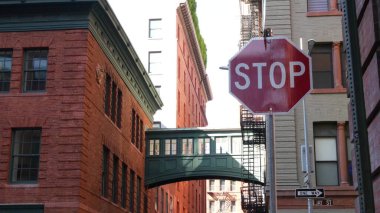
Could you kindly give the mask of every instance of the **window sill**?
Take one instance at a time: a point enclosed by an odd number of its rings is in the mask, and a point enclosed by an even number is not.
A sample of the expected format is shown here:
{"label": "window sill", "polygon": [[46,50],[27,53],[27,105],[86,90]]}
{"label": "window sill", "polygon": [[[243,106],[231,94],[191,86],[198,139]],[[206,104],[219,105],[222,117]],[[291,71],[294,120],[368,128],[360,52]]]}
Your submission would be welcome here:
{"label": "window sill", "polygon": [[148,40],[163,40],[163,38],[161,37],[155,38],[151,37],[150,39],[148,36]]}
{"label": "window sill", "polygon": [[322,188],[326,191],[329,191],[329,195],[343,195],[341,194],[348,195],[355,195],[358,193],[355,190],[354,186],[350,185],[345,185],[347,186],[318,186],[315,188]]}
{"label": "window sill", "polygon": [[12,182],[8,184],[8,186],[18,188],[28,188],[39,187],[39,185],[36,181],[36,183],[32,183],[18,182]]}
{"label": "window sill", "polygon": [[343,13],[341,11],[337,10],[332,10],[330,11],[325,11],[311,12],[307,12],[307,17],[313,17],[328,16],[342,16]]}
{"label": "window sill", "polygon": [[347,93],[347,89],[342,87],[343,88],[329,88],[313,89],[311,92],[311,94],[343,94]]}

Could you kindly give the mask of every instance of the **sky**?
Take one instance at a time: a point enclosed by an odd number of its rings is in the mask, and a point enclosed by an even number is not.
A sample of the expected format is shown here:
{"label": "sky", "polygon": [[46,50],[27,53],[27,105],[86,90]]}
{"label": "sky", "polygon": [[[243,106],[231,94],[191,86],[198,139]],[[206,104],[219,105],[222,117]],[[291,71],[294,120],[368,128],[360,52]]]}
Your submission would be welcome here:
{"label": "sky", "polygon": [[[207,55],[208,59],[206,71],[208,75],[213,95],[213,100],[209,101],[206,106],[206,115],[208,120],[208,124],[207,128],[240,128],[240,105],[236,99],[229,93],[229,79],[228,70],[222,70],[218,67],[226,67],[229,61],[239,50],[238,44],[240,37],[240,17],[239,0],[197,0],[197,14],[201,32],[207,47]],[[137,8],[145,8],[144,1],[124,0],[107,0],[123,26],[132,25],[136,27],[146,27],[135,25],[135,22],[124,23],[125,20],[133,20],[132,16],[134,12],[133,8],[125,8],[126,2],[133,2]],[[125,29],[127,34],[129,32]],[[132,45],[134,45],[132,40]]]}
{"label": "sky", "polygon": [[208,128],[240,128],[240,105],[236,99],[229,93],[229,75],[228,70],[221,70],[219,67],[228,65],[229,60],[240,50],[238,44],[240,37],[240,19],[239,0],[197,0],[197,12],[201,33],[207,46],[207,54],[208,58],[207,69],[206,71],[208,75],[213,95],[213,100],[206,105],[207,108]]}

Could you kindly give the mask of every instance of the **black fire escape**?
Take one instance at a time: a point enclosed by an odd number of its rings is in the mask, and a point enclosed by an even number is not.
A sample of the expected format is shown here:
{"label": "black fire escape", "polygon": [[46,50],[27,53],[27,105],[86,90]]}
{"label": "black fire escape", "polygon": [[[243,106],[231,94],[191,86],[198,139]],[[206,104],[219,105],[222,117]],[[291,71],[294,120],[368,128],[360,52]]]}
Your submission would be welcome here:
{"label": "black fire escape", "polygon": [[[244,107],[241,107],[240,112],[240,122],[242,134],[243,146],[242,169],[242,175],[252,181],[245,183],[241,189],[241,206],[245,213],[267,213],[267,204],[265,201],[265,192],[266,180],[265,176],[266,160],[266,125],[264,116],[258,115],[254,115]],[[251,38],[261,36],[262,34],[262,16],[262,0],[239,0],[240,4],[241,22],[241,39],[239,45],[241,49],[249,42]],[[255,176],[260,182],[253,182]]]}
{"label": "black fire escape", "polygon": [[266,165],[265,161],[266,157],[266,150],[265,146],[266,142],[266,124],[263,116],[254,115],[242,106],[241,105],[240,114],[240,122],[242,134],[243,146],[242,169],[242,175],[253,180],[255,176],[260,182],[256,182],[252,181],[244,184],[244,185],[241,189],[241,206],[245,213],[265,213],[267,209],[265,199],[265,169]]}
{"label": "black fire escape", "polygon": [[[241,107],[240,112],[240,120],[243,142],[242,173],[243,176],[253,181],[245,183],[241,190],[241,206],[245,213],[267,213],[267,205],[265,201],[265,190],[266,180],[265,176],[266,160],[266,126],[264,116],[254,115],[244,107]],[[261,0],[239,0],[240,4],[241,22],[241,39],[239,45],[241,49],[248,43],[251,38],[259,36],[262,34],[261,17]],[[253,182],[255,176],[260,182]]]}

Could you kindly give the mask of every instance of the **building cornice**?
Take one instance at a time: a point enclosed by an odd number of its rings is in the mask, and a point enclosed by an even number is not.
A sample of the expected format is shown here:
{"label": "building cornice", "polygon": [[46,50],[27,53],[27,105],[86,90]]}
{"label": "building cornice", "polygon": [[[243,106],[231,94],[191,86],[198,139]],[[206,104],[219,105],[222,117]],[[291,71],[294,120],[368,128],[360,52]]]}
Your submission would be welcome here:
{"label": "building cornice", "polygon": [[[153,116],[155,112],[163,106],[162,101],[153,84],[148,74],[140,60],[129,39],[120,25],[109,6],[108,9],[104,10],[104,6],[96,5],[90,15],[89,28],[103,50],[131,92],[149,117],[152,122],[153,120]],[[110,16],[110,20],[106,18]]]}
{"label": "building cornice", "polygon": [[199,45],[196,35],[190,11],[187,3],[181,3],[178,9],[177,8],[177,13],[186,28],[185,33],[185,34],[189,43],[191,47],[192,51],[190,51],[194,58],[196,63],[197,69],[199,71],[200,79],[201,82],[205,91],[208,100],[212,100],[212,93],[208,77],[206,73]]}
{"label": "building cornice", "polygon": [[[92,34],[128,88],[139,103],[151,121],[155,112],[163,106],[163,104],[153,84],[130,42],[107,1],[103,0],[9,0],[5,2],[0,2],[0,32],[16,32],[39,31],[81,29],[88,29]],[[22,6],[29,7],[27,10]],[[12,16],[6,15],[11,13]],[[18,14],[17,18],[14,14]]]}

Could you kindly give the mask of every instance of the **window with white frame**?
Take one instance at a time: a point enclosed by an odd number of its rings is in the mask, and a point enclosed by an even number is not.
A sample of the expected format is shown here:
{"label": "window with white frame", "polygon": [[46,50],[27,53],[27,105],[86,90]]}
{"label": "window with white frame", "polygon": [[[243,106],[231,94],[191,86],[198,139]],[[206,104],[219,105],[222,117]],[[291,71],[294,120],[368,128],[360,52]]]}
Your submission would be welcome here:
{"label": "window with white frame", "polygon": [[159,151],[160,147],[159,143],[159,139],[150,139],[149,142],[149,155],[159,155]]}
{"label": "window with white frame", "polygon": [[231,207],[230,205],[231,211],[232,213],[235,212],[236,212],[236,201],[231,201]]}
{"label": "window with white frame", "polygon": [[162,73],[162,52],[160,51],[150,51],[148,54],[148,72],[151,74],[158,74]]}
{"label": "window with white frame", "polygon": [[158,39],[162,38],[162,19],[158,18],[154,19],[149,19],[149,33],[148,37],[151,39]]}
{"label": "window with white frame", "polygon": [[183,138],[182,141],[182,154],[187,155],[192,155],[193,153],[193,139],[191,138]]}
{"label": "window with white frame", "polygon": [[213,179],[209,180],[209,191],[215,191],[215,181],[216,180]]}
{"label": "window with white frame", "polygon": [[242,138],[238,136],[233,136],[235,137],[231,137],[231,154],[241,154],[242,140]]}
{"label": "window with white frame", "polygon": [[176,155],[177,145],[177,140],[175,139],[165,139],[165,155]]}
{"label": "window with white frame", "polygon": [[228,138],[226,137],[217,137],[215,138],[216,148],[216,154],[223,154],[228,153]]}
{"label": "window with white frame", "polygon": [[230,183],[230,191],[235,191],[236,189],[236,181],[231,180]]}
{"label": "window with white frame", "polygon": [[198,138],[198,154],[210,154],[210,138]]}
{"label": "window with white frame", "polygon": [[335,186],[339,184],[338,173],[337,143],[336,128],[336,124],[332,123],[314,123],[314,132],[315,154],[315,162],[316,178],[316,182],[317,186]]}
{"label": "window with white frame", "polygon": [[215,212],[215,201],[210,200],[209,203],[209,212],[211,213]]}
{"label": "window with white frame", "polygon": [[226,181],[222,179],[220,181],[220,186],[219,190],[221,191],[225,191],[226,187],[225,188],[225,183]]}
{"label": "window with white frame", "polygon": [[224,200],[220,200],[219,203],[220,204],[219,207],[219,211],[222,212],[223,212],[224,208],[225,208],[226,202]]}

